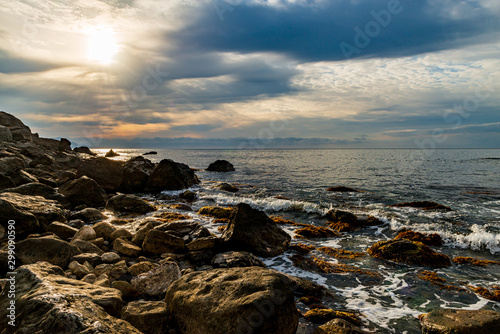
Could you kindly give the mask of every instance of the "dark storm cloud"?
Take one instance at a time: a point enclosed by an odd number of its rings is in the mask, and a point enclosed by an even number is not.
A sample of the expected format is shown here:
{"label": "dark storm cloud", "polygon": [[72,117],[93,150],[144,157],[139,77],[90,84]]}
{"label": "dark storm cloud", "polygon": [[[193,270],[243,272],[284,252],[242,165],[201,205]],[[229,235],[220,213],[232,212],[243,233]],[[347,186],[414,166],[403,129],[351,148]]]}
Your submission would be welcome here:
{"label": "dark storm cloud", "polygon": [[30,59],[14,57],[5,51],[0,49],[0,73],[9,74],[23,73],[38,72],[42,72],[56,68],[62,67],[60,65],[54,64],[42,61]]}
{"label": "dark storm cloud", "polygon": [[476,43],[489,42],[500,29],[498,18],[475,2],[388,0],[373,0],[361,1],[340,0],[329,2],[289,3],[282,7],[265,5],[245,2],[231,7],[220,15],[214,15],[213,10],[208,9],[200,16],[194,16],[193,22],[172,36],[180,46],[200,51],[225,51],[246,53],[261,52],[273,52],[285,54],[302,61],[332,61],[350,58],[401,57],[454,48]]}

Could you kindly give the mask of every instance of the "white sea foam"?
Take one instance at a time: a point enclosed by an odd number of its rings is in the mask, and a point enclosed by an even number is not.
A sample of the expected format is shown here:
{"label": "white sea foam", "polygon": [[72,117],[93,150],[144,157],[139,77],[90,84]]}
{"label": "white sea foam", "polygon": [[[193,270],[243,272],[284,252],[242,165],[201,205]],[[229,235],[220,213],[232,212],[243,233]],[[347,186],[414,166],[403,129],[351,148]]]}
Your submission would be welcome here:
{"label": "white sea foam", "polygon": [[471,226],[471,233],[467,234],[458,234],[447,232],[439,232],[445,242],[447,246],[458,248],[470,248],[474,250],[478,250],[485,249],[489,250],[492,254],[496,254],[500,253],[500,234],[493,233],[486,230],[488,225],[481,226],[476,224]]}

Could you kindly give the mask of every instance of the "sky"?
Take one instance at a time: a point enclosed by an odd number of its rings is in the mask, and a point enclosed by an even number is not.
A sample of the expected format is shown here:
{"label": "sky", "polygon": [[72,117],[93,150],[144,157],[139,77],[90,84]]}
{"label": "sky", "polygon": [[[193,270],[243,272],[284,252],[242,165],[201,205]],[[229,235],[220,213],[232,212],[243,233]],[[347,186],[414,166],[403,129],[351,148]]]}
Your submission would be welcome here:
{"label": "sky", "polygon": [[0,110],[14,114],[43,137],[68,138],[77,146],[101,147],[242,148],[500,148],[500,1],[494,0],[134,0],[0,0]]}

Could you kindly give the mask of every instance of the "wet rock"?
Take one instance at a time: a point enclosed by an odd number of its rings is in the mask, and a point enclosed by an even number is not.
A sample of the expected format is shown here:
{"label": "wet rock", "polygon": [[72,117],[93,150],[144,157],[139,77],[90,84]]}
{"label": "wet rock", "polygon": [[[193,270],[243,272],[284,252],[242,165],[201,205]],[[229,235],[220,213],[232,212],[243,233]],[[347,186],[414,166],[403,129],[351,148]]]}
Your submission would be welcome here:
{"label": "wet rock", "polygon": [[369,248],[367,252],[372,256],[378,258],[415,265],[435,267],[443,267],[450,266],[451,262],[448,256],[434,251],[427,246],[419,242],[416,242],[404,239],[395,239],[391,240],[378,242]]}
{"label": "wet rock", "polygon": [[86,223],[91,223],[106,219],[107,219],[107,216],[106,216],[100,211],[94,208],[86,208],[84,209],[76,212],[70,215],[69,219],[74,220],[80,219],[82,220]]}
{"label": "wet rock", "polygon": [[315,226],[312,225],[298,229],[294,231],[299,237],[314,239],[318,238],[322,238],[339,237],[338,233],[328,228],[320,226]]}
{"label": "wet rock", "polygon": [[77,153],[81,153],[90,155],[94,156],[97,154],[93,152],[87,147],[85,146],[81,146],[73,149],[73,151]]}
{"label": "wet rock", "polygon": [[78,247],[60,239],[52,237],[41,237],[39,238],[33,238],[27,239],[17,242],[16,249],[16,257],[24,264],[32,264],[41,261],[46,261],[50,263],[61,267],[66,268],[73,256],[82,253]]}
{"label": "wet rock", "polygon": [[[62,269],[44,262],[35,264],[21,267],[17,269],[16,299],[15,300],[17,312],[16,319],[16,326],[13,330],[4,333],[39,333],[42,328],[44,333],[90,333],[99,332],[127,334],[131,333],[140,334],[140,332],[128,323],[112,316],[119,316],[123,303],[118,290],[109,288],[104,288],[76,280],[65,278]],[[0,328],[11,328],[7,324],[7,308],[11,300],[4,293],[0,298]]]}
{"label": "wet rock", "polygon": [[206,170],[208,171],[223,172],[228,172],[235,171],[234,167],[232,164],[225,160],[218,160],[210,164]]}
{"label": "wet rock", "polygon": [[142,249],[129,241],[125,240],[127,239],[117,238],[113,243],[113,250],[114,250],[126,256],[131,257],[136,257],[141,253]]}
{"label": "wet rock", "polygon": [[83,161],[79,167],[77,173],[76,177],[87,176],[94,180],[104,189],[112,192],[118,190],[123,181],[123,167],[121,162],[112,160],[102,157],[95,158]]}
{"label": "wet rock", "polygon": [[144,155],[155,155],[159,154],[155,151],[150,151],[143,154]]}
{"label": "wet rock", "polygon": [[291,241],[291,237],[274,223],[264,212],[251,208],[248,204],[239,203],[231,214],[230,222],[221,237],[229,249],[238,250],[249,251],[259,256],[267,257],[279,255],[286,251]]}
{"label": "wet rock", "polygon": [[107,253],[103,253],[100,257],[102,262],[110,264],[115,263],[121,260],[121,259],[120,255],[114,252],[105,252]]}
{"label": "wet rock", "polygon": [[187,201],[193,202],[192,201],[196,200],[197,196],[198,195],[194,192],[189,190],[187,190],[178,196],[181,198]]}
{"label": "wet rock", "polygon": [[233,210],[233,208],[227,208],[215,206],[206,206],[199,209],[198,214],[217,218],[228,218],[230,217]]}
{"label": "wet rock", "polygon": [[116,231],[116,227],[107,222],[105,222],[101,221],[92,226],[95,231],[97,237],[101,237],[107,240],[111,240],[111,237],[112,233]]}
{"label": "wet rock", "polygon": [[316,323],[324,323],[329,321],[333,319],[343,319],[355,324],[361,325],[362,323],[358,316],[351,312],[339,311],[331,309],[320,308],[316,308],[308,311],[303,316],[309,321]]}
{"label": "wet rock", "polygon": [[122,311],[122,319],[128,322],[144,333],[151,334],[161,334],[168,333],[168,315],[165,302],[161,301],[134,301],[127,304]]}
{"label": "wet rock", "polygon": [[83,226],[82,228],[78,230],[78,231],[74,236],[72,240],[85,240],[87,241],[92,240],[97,238],[95,230],[90,226]]}
{"label": "wet rock", "polygon": [[349,212],[340,210],[335,210],[335,209],[327,212],[326,217],[331,221],[335,223],[340,223],[344,225],[346,225],[353,228],[357,227],[358,223],[358,218],[353,214]]}
{"label": "wet rock", "polygon": [[114,212],[127,213],[137,213],[144,214],[150,212],[155,211],[155,207],[146,201],[136,196],[132,195],[117,195],[109,199],[106,205],[106,209]]}
{"label": "wet rock", "polygon": [[111,234],[110,239],[111,241],[115,241],[116,239],[120,238],[128,240],[131,240],[133,236],[131,232],[124,228],[119,228],[121,229],[117,229]]}
{"label": "wet rock", "polygon": [[318,327],[312,334],[368,334],[368,332],[363,331],[349,322],[343,319],[337,318],[330,321],[325,324]]}
{"label": "wet rock", "polygon": [[456,334],[468,334],[472,333],[477,334],[483,334],[500,333],[500,313],[489,310],[468,310],[446,309],[436,309],[422,316],[420,320],[423,334],[447,334],[451,333]]}
{"label": "wet rock", "polygon": [[338,186],[336,187],[331,187],[327,189],[327,191],[334,192],[361,192],[357,190],[349,187],[342,186]]}
{"label": "wet rock", "polygon": [[445,211],[452,211],[452,209],[446,206],[430,201],[417,201],[413,202],[407,202],[391,205],[389,206],[396,207],[408,207],[417,208],[428,211],[434,210]]}
{"label": "wet rock", "polygon": [[12,137],[13,141],[28,142],[32,142],[33,138],[30,128],[24,124],[21,120],[14,116],[5,112],[0,111],[0,125],[6,127],[10,130]]}
{"label": "wet rock", "polygon": [[234,193],[239,191],[239,188],[238,188],[227,183],[222,183],[218,185],[217,188],[221,189],[221,190]]}
{"label": "wet rock", "polygon": [[257,267],[243,268],[217,269],[207,271],[188,273],[171,285],[167,291],[165,299],[170,315],[181,333],[200,333],[201,327],[204,334],[235,333],[288,334],[295,334],[298,324],[298,315],[293,296],[292,284],[287,277],[276,272]]}
{"label": "wet rock", "polygon": [[126,162],[123,168],[124,177],[122,184],[120,188],[125,192],[129,192],[133,193],[140,192],[144,191],[147,185],[148,178],[152,173],[155,167],[154,163],[147,159],[141,156],[139,156],[131,159]]}
{"label": "wet rock", "polygon": [[408,240],[421,242],[426,245],[431,246],[441,246],[443,245],[443,241],[440,235],[435,233],[431,234],[426,234],[418,232],[412,231],[402,231],[394,238],[397,239],[406,239]]}
{"label": "wet rock", "polygon": [[106,159],[107,158],[120,156],[121,155],[115,152],[111,149],[105,154]]}
{"label": "wet rock", "polygon": [[169,286],[174,282],[181,278],[181,273],[179,267],[176,262],[167,262],[147,272],[134,277],[131,281],[132,286],[141,294],[153,297],[163,297]]}
{"label": "wet rock", "polygon": [[73,206],[84,205],[90,207],[104,207],[106,203],[105,197],[106,193],[103,188],[101,188],[97,182],[87,176],[83,176],[75,180],[70,181],[60,186],[58,191],[66,197],[70,202]]}
{"label": "wet rock", "polygon": [[221,239],[217,237],[210,236],[208,237],[197,238],[186,245],[188,251],[192,252],[193,251],[210,250],[215,248],[220,244],[221,240]]}
{"label": "wet rock", "polygon": [[74,237],[74,236],[78,231],[79,230],[75,228],[68,225],[64,223],[59,222],[55,222],[51,223],[48,227],[47,231],[53,233],[62,239],[70,239]]}
{"label": "wet rock", "polygon": [[155,167],[148,179],[147,188],[150,191],[177,190],[185,189],[200,182],[194,172],[187,165],[175,162],[169,159],[164,159]]}
{"label": "wet rock", "polygon": [[241,251],[227,251],[229,252],[220,253],[214,256],[211,262],[214,268],[221,268],[244,267],[251,267],[253,266],[266,267],[264,263],[254,255],[252,253]]}
{"label": "wet rock", "polygon": [[0,198],[0,223],[5,229],[8,225],[8,221],[14,220],[16,225],[16,230],[17,238],[27,234],[37,232],[40,228],[38,220],[36,216],[13,203],[9,201]]}

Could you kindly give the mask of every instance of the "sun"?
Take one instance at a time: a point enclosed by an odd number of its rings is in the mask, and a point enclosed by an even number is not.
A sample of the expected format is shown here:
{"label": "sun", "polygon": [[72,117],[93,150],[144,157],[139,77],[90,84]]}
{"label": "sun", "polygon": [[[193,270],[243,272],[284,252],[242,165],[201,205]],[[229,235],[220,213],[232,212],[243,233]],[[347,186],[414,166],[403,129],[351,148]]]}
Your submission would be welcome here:
{"label": "sun", "polygon": [[115,35],[112,29],[106,28],[96,28],[88,33],[87,58],[91,61],[103,64],[109,64],[113,62],[116,55],[118,51],[119,47],[117,43]]}

